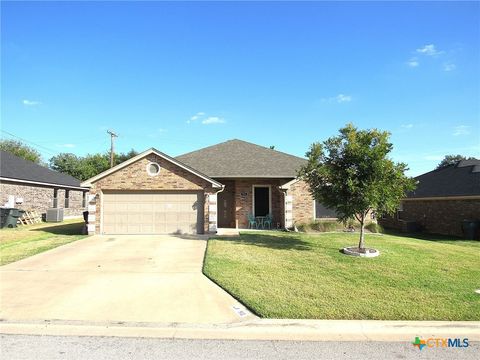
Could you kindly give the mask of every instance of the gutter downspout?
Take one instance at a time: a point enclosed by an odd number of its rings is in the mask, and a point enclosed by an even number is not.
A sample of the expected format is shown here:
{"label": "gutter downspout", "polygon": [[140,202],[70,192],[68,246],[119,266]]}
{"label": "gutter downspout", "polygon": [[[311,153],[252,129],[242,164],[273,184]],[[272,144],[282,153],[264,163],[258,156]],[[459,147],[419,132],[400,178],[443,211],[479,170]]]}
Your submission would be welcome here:
{"label": "gutter downspout", "polygon": [[[222,184],[222,185],[221,189],[214,193],[217,197],[216,202],[216,222],[215,227],[216,231],[215,231],[217,234],[218,230],[218,213],[219,215],[218,208],[218,194],[224,191],[226,186]],[[209,215],[210,213],[210,208],[209,210]],[[210,221],[209,224],[210,226]],[[210,233],[210,230],[209,231]]]}

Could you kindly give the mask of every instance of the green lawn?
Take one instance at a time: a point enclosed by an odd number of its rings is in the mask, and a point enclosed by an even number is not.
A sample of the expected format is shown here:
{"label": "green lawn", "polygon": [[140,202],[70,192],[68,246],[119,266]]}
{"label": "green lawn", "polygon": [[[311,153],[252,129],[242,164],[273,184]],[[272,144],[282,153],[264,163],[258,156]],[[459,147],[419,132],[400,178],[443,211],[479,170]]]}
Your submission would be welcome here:
{"label": "green lawn", "polygon": [[358,234],[339,233],[308,234],[276,232],[246,232],[235,238],[216,238],[209,240],[204,269],[205,274],[262,317],[277,318],[426,320],[480,320],[480,295],[473,291],[480,288],[480,241],[461,241],[444,237],[421,239],[397,235],[382,235],[370,234],[366,236],[366,246],[378,248],[382,254],[376,258],[362,258],[346,256],[338,252],[341,247],[358,244]]}
{"label": "green lawn", "polygon": [[84,224],[83,220],[68,220],[59,224],[45,223],[33,225],[21,226],[11,229],[5,228],[0,230],[0,265],[4,265],[36,254],[74,241],[85,237],[87,235],[81,235],[82,228]]}

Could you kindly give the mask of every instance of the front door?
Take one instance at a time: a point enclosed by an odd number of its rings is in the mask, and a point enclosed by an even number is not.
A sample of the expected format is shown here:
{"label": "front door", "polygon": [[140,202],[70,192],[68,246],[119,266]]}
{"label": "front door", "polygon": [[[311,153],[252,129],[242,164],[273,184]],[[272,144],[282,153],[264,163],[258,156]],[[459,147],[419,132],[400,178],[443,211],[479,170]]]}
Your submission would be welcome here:
{"label": "front door", "polygon": [[234,192],[227,188],[225,191],[219,193],[217,199],[218,205],[217,203],[218,213],[218,228],[226,228],[235,227],[234,218],[233,213],[234,215]]}
{"label": "front door", "polygon": [[270,187],[266,186],[254,186],[254,216],[258,217],[259,216],[265,216],[271,213],[270,204]]}

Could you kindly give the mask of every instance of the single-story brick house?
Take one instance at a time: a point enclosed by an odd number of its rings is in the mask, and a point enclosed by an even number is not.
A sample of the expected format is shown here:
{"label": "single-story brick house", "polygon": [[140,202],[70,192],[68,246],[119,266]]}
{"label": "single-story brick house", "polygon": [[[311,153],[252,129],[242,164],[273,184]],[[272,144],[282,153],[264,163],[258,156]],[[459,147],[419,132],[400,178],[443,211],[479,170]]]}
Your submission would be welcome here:
{"label": "single-story brick house", "polygon": [[462,220],[480,220],[480,160],[464,160],[452,165],[437,169],[416,177],[418,182],[416,190],[412,192],[403,200],[395,216],[382,218],[378,221],[385,227],[405,231],[413,229],[408,225],[413,223],[418,225],[420,229],[428,233],[449,235],[462,236]]}
{"label": "single-story brick house", "polygon": [[315,218],[315,204],[306,183],[296,178],[297,171],[306,160],[301,158],[240,140],[231,140],[173,158],[153,148],[146,151],[82,183],[86,187],[90,187],[89,204],[89,233],[108,234],[201,233],[216,232],[217,228],[249,228],[248,215],[257,217],[273,215],[273,228],[291,227],[294,223],[309,222]]}
{"label": "single-story brick house", "polygon": [[14,155],[5,151],[0,151],[0,194],[1,192],[0,206],[14,207],[26,210],[35,210],[40,214],[45,214],[48,208],[64,208],[64,217],[76,217],[81,216],[86,207],[86,196],[89,189],[80,186],[80,180],[66,174],[60,173]]}

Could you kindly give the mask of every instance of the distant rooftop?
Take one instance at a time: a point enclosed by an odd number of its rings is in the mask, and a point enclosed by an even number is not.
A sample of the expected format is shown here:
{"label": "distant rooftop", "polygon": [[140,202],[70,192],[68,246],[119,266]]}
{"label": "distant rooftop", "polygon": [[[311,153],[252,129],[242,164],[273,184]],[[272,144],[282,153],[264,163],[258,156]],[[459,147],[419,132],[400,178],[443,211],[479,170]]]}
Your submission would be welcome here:
{"label": "distant rooftop", "polygon": [[459,196],[471,196],[480,195],[480,160],[463,160],[455,164],[437,169],[416,177],[419,182],[415,191],[409,194],[408,198],[438,197]]}
{"label": "distant rooftop", "polygon": [[80,187],[80,180],[77,179],[69,175],[58,172],[19,157],[11,153],[4,151],[0,151],[0,177],[9,179],[29,181],[71,187]]}

